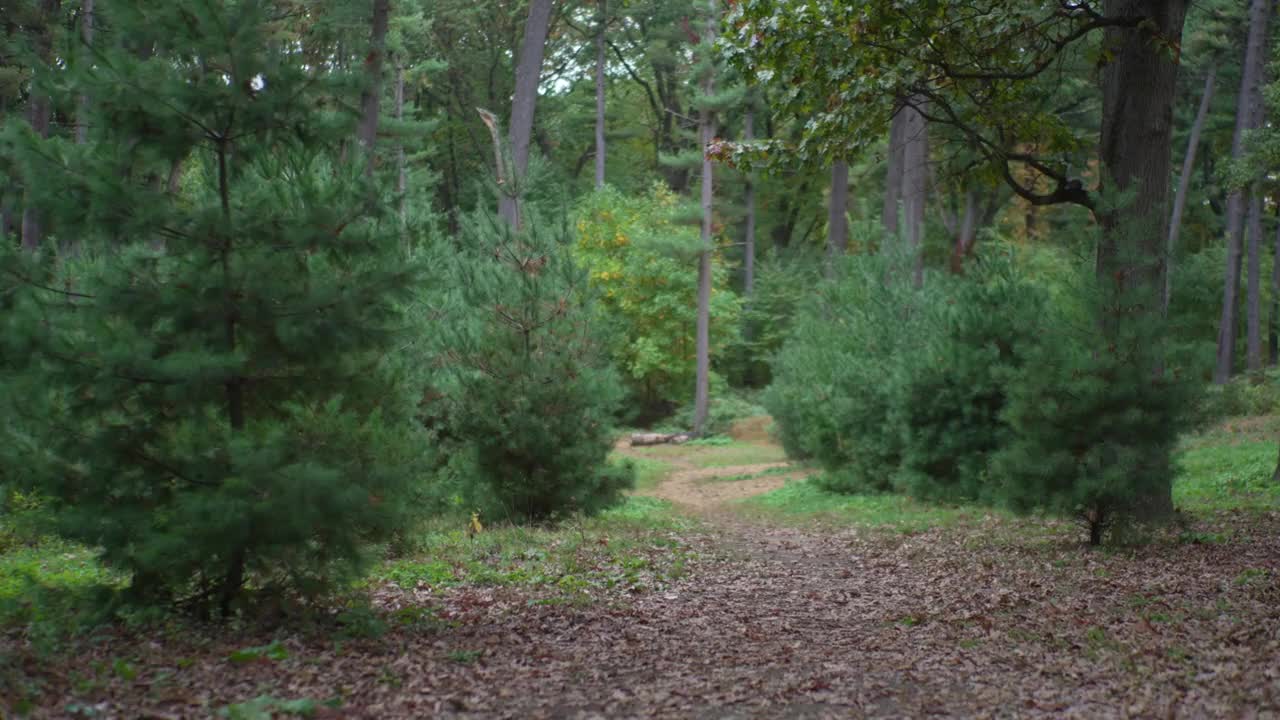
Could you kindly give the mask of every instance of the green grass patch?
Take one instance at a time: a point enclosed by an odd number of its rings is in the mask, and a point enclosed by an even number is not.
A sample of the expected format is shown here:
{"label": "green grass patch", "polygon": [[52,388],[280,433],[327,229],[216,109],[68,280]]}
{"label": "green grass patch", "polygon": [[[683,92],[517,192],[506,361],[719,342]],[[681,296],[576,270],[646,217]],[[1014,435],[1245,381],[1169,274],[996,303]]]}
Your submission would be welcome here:
{"label": "green grass patch", "polygon": [[647,491],[658,487],[670,474],[674,469],[671,464],[660,459],[648,457],[630,457],[636,472],[636,483],[635,490],[640,491]]}
{"label": "green grass patch", "polygon": [[94,551],[83,546],[47,536],[29,545],[12,547],[0,556],[0,628],[27,626],[30,635],[39,643],[47,645],[55,644],[84,625],[97,619],[107,590],[122,587],[127,580],[125,576],[105,568],[98,560]]}
{"label": "green grass patch", "polygon": [[1175,505],[1187,511],[1260,510],[1273,510],[1280,506],[1280,487],[1270,481],[1277,461],[1277,445],[1274,439],[1266,441],[1225,439],[1215,434],[1209,438],[1199,438],[1186,444],[1176,457],[1179,470],[1173,491]]}
{"label": "green grass patch", "polygon": [[708,478],[704,481],[708,483],[735,482],[758,479],[767,477],[791,474],[804,469],[791,465],[786,465],[769,468],[758,472],[737,474],[724,476],[716,476]]}
{"label": "green grass patch", "polygon": [[715,444],[705,444],[662,445],[636,449],[631,453],[630,457],[649,458],[664,461],[676,459],[698,468],[725,467],[787,461],[785,452],[777,445],[750,443],[730,439],[728,442],[719,441]]}
{"label": "green grass patch", "polygon": [[814,520],[836,524],[896,529],[903,532],[915,532],[942,526],[950,526],[999,512],[988,508],[943,505],[921,502],[905,496],[890,494],[862,495],[845,495],[828,492],[806,479],[789,482],[779,489],[742,501],[744,506],[768,512],[785,519]]}
{"label": "green grass patch", "polygon": [[677,538],[692,522],[672,512],[668,502],[635,495],[621,505],[591,518],[574,518],[549,526],[490,525],[472,537],[466,531],[466,518],[437,518],[419,532],[409,556],[385,563],[373,573],[372,580],[391,582],[406,588],[423,585],[440,590],[461,585],[522,586],[549,592],[567,602],[589,600],[596,592],[615,588],[639,590],[657,588],[682,574],[688,553]]}

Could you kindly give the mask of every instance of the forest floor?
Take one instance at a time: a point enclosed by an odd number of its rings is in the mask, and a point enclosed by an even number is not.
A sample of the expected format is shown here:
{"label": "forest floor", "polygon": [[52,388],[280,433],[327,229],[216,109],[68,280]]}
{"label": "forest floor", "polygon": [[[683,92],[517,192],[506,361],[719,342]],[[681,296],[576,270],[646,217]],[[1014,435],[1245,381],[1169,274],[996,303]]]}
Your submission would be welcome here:
{"label": "forest floor", "polygon": [[[9,633],[14,644],[0,668],[16,675],[7,685],[33,717],[575,717],[804,718],[963,716],[968,717],[1280,717],[1280,513],[1272,495],[1257,497],[1209,455],[1192,459],[1209,479],[1177,497],[1192,507],[1176,526],[1129,545],[1090,550],[1076,524],[965,508],[925,509],[870,499],[858,512],[847,506],[813,512],[804,469],[787,465],[780,450],[748,423],[731,443],[619,449],[641,469],[641,494],[618,513],[551,531],[488,530],[473,542],[443,530],[418,560],[388,564],[365,589],[373,601],[310,627],[285,630],[264,621],[199,628],[184,620],[138,630],[114,625],[41,651],[35,638]],[[1226,489],[1206,499],[1195,494],[1214,482]],[[1226,502],[1233,486],[1254,502]]]}

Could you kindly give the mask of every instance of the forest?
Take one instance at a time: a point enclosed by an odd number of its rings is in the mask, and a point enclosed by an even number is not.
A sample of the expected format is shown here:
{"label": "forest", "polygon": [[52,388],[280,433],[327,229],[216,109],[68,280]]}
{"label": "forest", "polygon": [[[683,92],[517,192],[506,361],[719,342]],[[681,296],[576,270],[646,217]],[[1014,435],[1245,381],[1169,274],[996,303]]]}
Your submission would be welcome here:
{"label": "forest", "polygon": [[1263,0],[0,0],[0,718],[420,718],[1270,717],[1280,714],[1280,129],[1280,7]]}

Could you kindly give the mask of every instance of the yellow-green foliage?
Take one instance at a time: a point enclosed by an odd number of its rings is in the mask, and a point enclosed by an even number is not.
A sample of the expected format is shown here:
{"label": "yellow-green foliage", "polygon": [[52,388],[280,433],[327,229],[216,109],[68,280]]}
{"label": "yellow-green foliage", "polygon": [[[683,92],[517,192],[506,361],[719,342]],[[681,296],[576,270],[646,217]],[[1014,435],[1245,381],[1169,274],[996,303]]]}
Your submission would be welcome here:
{"label": "yellow-green foliage", "polygon": [[[590,272],[591,283],[601,291],[604,309],[615,329],[613,353],[636,393],[647,406],[683,401],[691,392],[695,367],[695,333],[699,240],[698,227],[680,220],[678,198],[659,183],[646,194],[628,196],[607,187],[583,199],[577,218],[577,257]],[[717,250],[713,262],[713,285],[711,297],[711,338],[713,358],[738,336],[740,299],[729,288],[729,272],[721,252]]]}

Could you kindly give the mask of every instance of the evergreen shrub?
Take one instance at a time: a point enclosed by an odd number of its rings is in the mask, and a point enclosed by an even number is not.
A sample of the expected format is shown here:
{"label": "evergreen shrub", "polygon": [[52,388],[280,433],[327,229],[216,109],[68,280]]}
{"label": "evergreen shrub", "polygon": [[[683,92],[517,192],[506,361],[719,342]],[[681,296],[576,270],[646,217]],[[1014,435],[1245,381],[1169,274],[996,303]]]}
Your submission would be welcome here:
{"label": "evergreen shrub", "polygon": [[77,247],[78,256],[53,265],[48,248],[36,256],[7,255],[0,264],[17,283],[0,331],[8,350],[29,356],[15,371],[0,444],[18,487],[46,499],[56,532],[100,551],[107,565],[130,574],[129,595],[150,605],[182,600],[231,612],[246,587],[315,595],[341,585],[360,571],[372,545],[389,537],[408,519],[407,491],[420,476],[425,435],[412,419],[416,370],[404,363],[406,309],[423,282],[417,264],[400,254],[401,230],[350,147],[359,82],[341,72],[317,72],[303,57],[279,50],[272,8],[261,2],[200,4],[108,3],[99,18],[122,37],[163,37],[170,42],[156,55],[142,58],[124,45],[105,44],[90,64],[73,64],[49,92],[67,108],[81,92],[93,98],[89,140],[83,146],[57,135],[44,141],[18,125],[5,133],[6,148],[52,233],[47,246]]}
{"label": "evergreen shrub", "polygon": [[923,349],[898,361],[889,420],[900,434],[901,457],[894,479],[894,489],[917,497],[951,501],[993,499],[987,469],[990,455],[1009,441],[1009,430],[1002,416],[1006,403],[1006,383],[1010,376],[1024,371],[1020,348],[1035,339],[1035,331],[1049,303],[1048,292],[1019,270],[1008,251],[993,246],[964,277],[931,278],[938,286],[930,299],[939,305]]}
{"label": "evergreen shrub", "polygon": [[1091,272],[1080,272],[1073,302],[1061,301],[1047,307],[1029,341],[1019,346],[1020,365],[1006,376],[1007,402],[1003,417],[1010,430],[1009,438],[992,457],[991,470],[998,497],[1017,511],[1043,510],[1080,519],[1087,527],[1095,545],[1115,523],[1161,516],[1171,511],[1172,453],[1178,437],[1192,418],[1200,384],[1191,369],[1204,360],[1202,355],[1171,342],[1160,319],[1144,316],[1136,323],[1128,313],[1143,300],[1098,287]]}
{"label": "evergreen shrub", "polygon": [[468,220],[446,269],[455,282],[441,304],[444,320],[435,343],[436,384],[430,412],[464,502],[491,518],[544,520],[576,512],[592,513],[617,503],[634,483],[633,468],[608,461],[614,438],[614,419],[625,392],[608,354],[606,327],[586,273],[573,261],[567,231],[534,217],[523,230],[513,231],[496,218],[481,215]]}
{"label": "evergreen shrub", "polygon": [[774,381],[762,400],[775,420],[781,442],[791,457],[815,459],[826,471],[821,477],[825,488],[839,492],[881,491],[890,489],[893,475],[902,457],[901,435],[891,420],[896,401],[895,389],[899,363],[924,347],[935,324],[931,292],[917,292],[909,283],[909,266],[903,257],[851,256],[835,264],[831,278],[819,283],[798,311],[790,337],[773,362]]}

